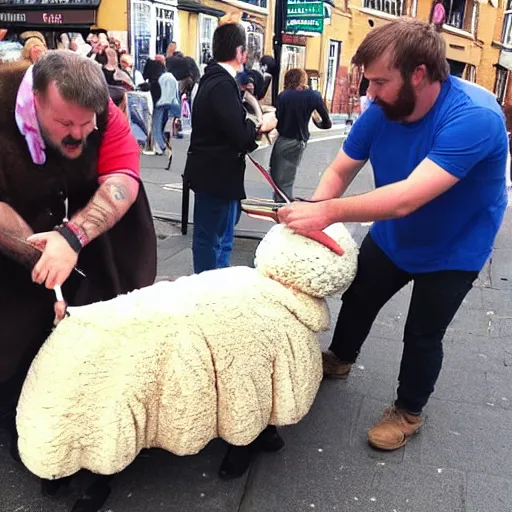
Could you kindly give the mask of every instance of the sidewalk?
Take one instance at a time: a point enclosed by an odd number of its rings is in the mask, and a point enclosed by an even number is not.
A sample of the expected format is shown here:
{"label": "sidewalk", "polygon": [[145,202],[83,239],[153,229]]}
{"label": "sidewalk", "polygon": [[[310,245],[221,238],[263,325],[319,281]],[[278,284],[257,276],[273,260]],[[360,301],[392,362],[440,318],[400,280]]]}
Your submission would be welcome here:
{"label": "sidewalk", "polygon": [[[399,293],[380,313],[354,371],[346,382],[324,381],[310,414],[298,425],[282,429],[288,448],[281,454],[259,456],[246,479],[228,484],[217,482],[214,474],[221,455],[214,447],[191,459],[188,467],[181,460],[165,455],[160,456],[175,477],[178,468],[188,470],[169,486],[173,509],[151,502],[150,511],[168,510],[266,512],[330,511],[449,512],[504,512],[512,508],[512,448],[509,440],[512,433],[512,350],[510,342],[512,294],[512,216],[509,212],[497,241],[492,263],[487,266],[446,335],[444,368],[428,407],[425,428],[404,448],[393,453],[377,452],[367,445],[366,432],[394,397],[402,345],[401,340],[411,287]],[[190,234],[183,238],[174,225],[162,224],[157,227],[164,237],[159,244],[160,274],[173,277],[191,272]],[[132,492],[132,498],[111,506],[113,511],[141,511],[149,496],[133,492],[134,481],[123,476],[119,483],[125,494]],[[234,263],[250,265],[257,242],[239,239],[235,243]],[[145,479],[147,490],[161,495],[165,480],[158,478],[164,471],[139,460],[149,474]],[[328,299],[334,322],[340,305],[337,297]],[[333,328],[322,336],[322,347],[328,346]]]}
{"label": "sidewalk", "polygon": [[[509,441],[512,431],[512,345],[509,340],[512,327],[512,214],[507,212],[493,255],[446,334],[444,368],[426,411],[426,423],[421,433],[402,449],[392,453],[378,452],[367,446],[366,432],[380,417],[384,407],[394,399],[402,347],[401,339],[411,291],[410,286],[397,295],[380,313],[353,372],[346,382],[324,381],[310,414],[299,424],[282,430],[288,448],[283,454],[259,456],[245,481],[227,484],[211,481],[221,454],[216,451],[197,455],[195,470],[180,478],[179,492],[174,495],[175,510],[259,512],[296,512],[306,510],[352,512],[504,512],[512,509],[512,448]],[[192,272],[191,235],[182,236],[177,225],[159,222],[157,230],[164,236],[159,245],[159,274],[173,277]],[[236,238],[233,264],[251,265],[258,241]],[[248,168],[248,195],[269,195],[268,188],[253,168]],[[272,225],[242,216],[243,229],[260,235]],[[352,185],[352,191],[359,192],[371,186],[368,174],[361,173]],[[357,224],[348,226],[357,242],[361,241],[369,227]],[[313,190],[318,176],[300,181],[304,195]],[[339,296],[328,299],[334,322],[340,305]],[[306,165],[322,157],[323,147],[306,157]],[[322,347],[327,348],[332,335],[332,327],[322,335]],[[263,151],[257,154],[258,160],[265,164],[268,155]],[[160,484],[153,482],[152,488],[156,493]],[[166,510],[164,505],[151,510]],[[203,481],[196,472],[205,475]]]}
{"label": "sidewalk", "polygon": [[[184,139],[173,139],[173,158],[170,171],[166,170],[168,160],[166,156],[152,156],[142,155],[141,161],[142,173],[142,178],[145,184],[155,216],[168,220],[181,221],[182,175],[186,160],[186,153],[190,142],[187,134]],[[312,124],[310,128],[312,136],[303,163],[303,168],[308,168],[308,163],[317,164],[320,159],[324,169],[330,162],[332,156],[322,154],[321,150],[317,149],[327,141],[338,150],[341,146],[346,127],[343,123],[335,125],[329,130],[320,130]],[[247,161],[246,177],[245,182],[248,197],[272,198],[272,191],[269,185],[251,162]],[[243,215],[237,227],[236,235],[261,238],[272,225],[268,222],[253,219]],[[318,181],[318,176],[310,177],[298,174],[295,190],[297,196],[308,197],[314,190]],[[255,151],[252,156],[267,169],[271,150],[268,146]],[[194,194],[190,193],[189,221],[192,222],[193,204]]]}

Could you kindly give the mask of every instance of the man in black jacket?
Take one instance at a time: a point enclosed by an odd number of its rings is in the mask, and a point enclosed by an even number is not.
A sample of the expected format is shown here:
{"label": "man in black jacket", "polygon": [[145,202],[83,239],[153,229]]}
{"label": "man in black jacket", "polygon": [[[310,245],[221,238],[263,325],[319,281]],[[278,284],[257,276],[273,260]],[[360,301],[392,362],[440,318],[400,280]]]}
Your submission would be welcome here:
{"label": "man in black jacket", "polygon": [[185,177],[195,194],[193,249],[194,273],[229,266],[235,227],[240,215],[240,200],[245,198],[244,181],[246,154],[257,148],[256,139],[260,133],[271,131],[276,124],[273,120],[258,127],[255,122],[247,118],[235,77],[243,68],[246,57],[246,37],[244,28],[238,24],[231,23],[217,27],[213,39],[213,62],[206,67],[193,103],[191,140],[185,170]]}

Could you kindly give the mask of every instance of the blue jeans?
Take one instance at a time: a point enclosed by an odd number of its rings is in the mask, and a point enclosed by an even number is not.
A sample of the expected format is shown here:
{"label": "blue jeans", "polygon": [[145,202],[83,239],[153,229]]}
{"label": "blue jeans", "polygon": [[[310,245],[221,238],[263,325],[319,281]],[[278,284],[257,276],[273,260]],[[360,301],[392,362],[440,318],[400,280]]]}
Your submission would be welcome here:
{"label": "blue jeans", "polygon": [[229,267],[234,237],[234,228],[240,217],[240,201],[224,199],[200,192],[195,192],[194,212],[193,253],[194,272],[197,273],[218,268]]}
{"label": "blue jeans", "polygon": [[169,118],[180,117],[180,105],[163,105],[161,106],[155,106],[153,114],[152,129],[154,142],[162,152],[166,149],[166,144],[164,130],[166,124]]}

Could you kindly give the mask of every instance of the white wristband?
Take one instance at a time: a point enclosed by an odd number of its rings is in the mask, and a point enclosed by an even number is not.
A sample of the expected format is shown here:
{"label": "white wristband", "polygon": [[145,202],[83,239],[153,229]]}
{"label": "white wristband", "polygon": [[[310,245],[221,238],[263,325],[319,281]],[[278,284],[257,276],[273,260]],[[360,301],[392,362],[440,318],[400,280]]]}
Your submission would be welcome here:
{"label": "white wristband", "polygon": [[54,288],[54,290],[56,297],[57,301],[64,301],[63,295],[62,292],[61,287],[60,285],[56,285]]}

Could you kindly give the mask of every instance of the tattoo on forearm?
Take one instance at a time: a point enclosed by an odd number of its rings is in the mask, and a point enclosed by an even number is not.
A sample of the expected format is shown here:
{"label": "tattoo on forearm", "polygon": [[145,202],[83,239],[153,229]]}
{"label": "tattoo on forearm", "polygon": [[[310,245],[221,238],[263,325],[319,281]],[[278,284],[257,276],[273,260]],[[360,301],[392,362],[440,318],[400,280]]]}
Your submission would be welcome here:
{"label": "tattoo on forearm", "polygon": [[125,184],[118,182],[104,182],[100,187],[88,205],[75,216],[71,219],[72,223],[82,231],[86,238],[90,241],[111,228],[123,217],[131,205],[129,197],[128,189]]}

